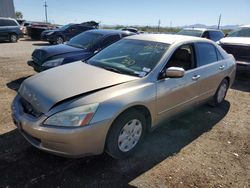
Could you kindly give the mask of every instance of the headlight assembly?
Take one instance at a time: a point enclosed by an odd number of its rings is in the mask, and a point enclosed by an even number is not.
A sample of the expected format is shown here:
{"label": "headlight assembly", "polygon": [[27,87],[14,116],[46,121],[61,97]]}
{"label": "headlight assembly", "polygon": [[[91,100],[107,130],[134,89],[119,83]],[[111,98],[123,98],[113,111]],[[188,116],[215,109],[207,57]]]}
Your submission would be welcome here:
{"label": "headlight assembly", "polygon": [[97,109],[99,104],[89,104],[91,105],[87,105],[79,107],[78,107],[63,111],[57,113],[51,116],[47,119],[45,120],[44,125],[60,126],[67,127],[78,127],[88,125],[91,120]]}
{"label": "headlight assembly", "polygon": [[63,62],[64,58],[59,58],[57,59],[49,60],[42,64],[42,66],[47,67],[54,67],[59,65]]}

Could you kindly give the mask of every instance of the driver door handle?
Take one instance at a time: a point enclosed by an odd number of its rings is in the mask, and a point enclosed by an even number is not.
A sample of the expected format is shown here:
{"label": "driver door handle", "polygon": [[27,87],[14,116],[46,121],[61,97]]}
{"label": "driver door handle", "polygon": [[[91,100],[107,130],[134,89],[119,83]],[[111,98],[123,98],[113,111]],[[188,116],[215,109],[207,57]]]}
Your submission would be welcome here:
{"label": "driver door handle", "polygon": [[196,80],[195,81],[199,79],[200,77],[200,75],[196,75],[192,77],[192,80]]}
{"label": "driver door handle", "polygon": [[222,65],[218,68],[221,70],[222,70],[226,67],[223,65]]}

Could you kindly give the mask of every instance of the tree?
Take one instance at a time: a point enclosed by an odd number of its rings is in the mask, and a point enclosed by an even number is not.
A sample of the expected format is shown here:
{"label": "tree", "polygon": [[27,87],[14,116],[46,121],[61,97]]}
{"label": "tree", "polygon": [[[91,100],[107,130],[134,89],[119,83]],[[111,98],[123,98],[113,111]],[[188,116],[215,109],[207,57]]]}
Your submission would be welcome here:
{"label": "tree", "polygon": [[15,14],[16,19],[22,19],[23,17],[23,15],[21,11],[16,11]]}

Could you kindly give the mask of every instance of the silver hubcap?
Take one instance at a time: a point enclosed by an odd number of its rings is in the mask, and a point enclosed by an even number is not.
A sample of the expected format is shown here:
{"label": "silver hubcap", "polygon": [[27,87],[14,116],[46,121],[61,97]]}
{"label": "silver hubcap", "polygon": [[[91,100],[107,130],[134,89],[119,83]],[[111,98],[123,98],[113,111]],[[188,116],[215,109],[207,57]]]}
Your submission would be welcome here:
{"label": "silver hubcap", "polygon": [[14,35],[11,35],[11,41],[16,41],[17,39],[18,38]]}
{"label": "silver hubcap", "polygon": [[138,142],[140,139],[142,132],[142,123],[138,119],[134,119],[125,124],[125,125],[120,132],[118,139],[118,145],[119,149],[123,152],[127,152],[131,150]]}
{"label": "silver hubcap", "polygon": [[227,89],[227,86],[224,82],[219,89],[217,99],[218,103],[221,103],[225,97]]}
{"label": "silver hubcap", "polygon": [[62,44],[63,43],[63,39],[60,37],[58,37],[57,40],[57,44]]}

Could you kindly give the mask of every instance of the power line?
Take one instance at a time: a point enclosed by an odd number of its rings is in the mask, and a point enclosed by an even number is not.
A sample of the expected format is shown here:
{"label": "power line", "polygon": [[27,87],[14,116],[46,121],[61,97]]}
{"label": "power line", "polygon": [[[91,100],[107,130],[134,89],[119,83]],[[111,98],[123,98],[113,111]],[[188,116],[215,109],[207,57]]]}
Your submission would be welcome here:
{"label": "power line", "polygon": [[45,12],[46,22],[48,23],[47,10],[47,6],[48,8],[47,2],[45,1],[43,6],[45,7]]}
{"label": "power line", "polygon": [[161,22],[159,18],[158,23],[158,33],[160,30],[160,26]]}

